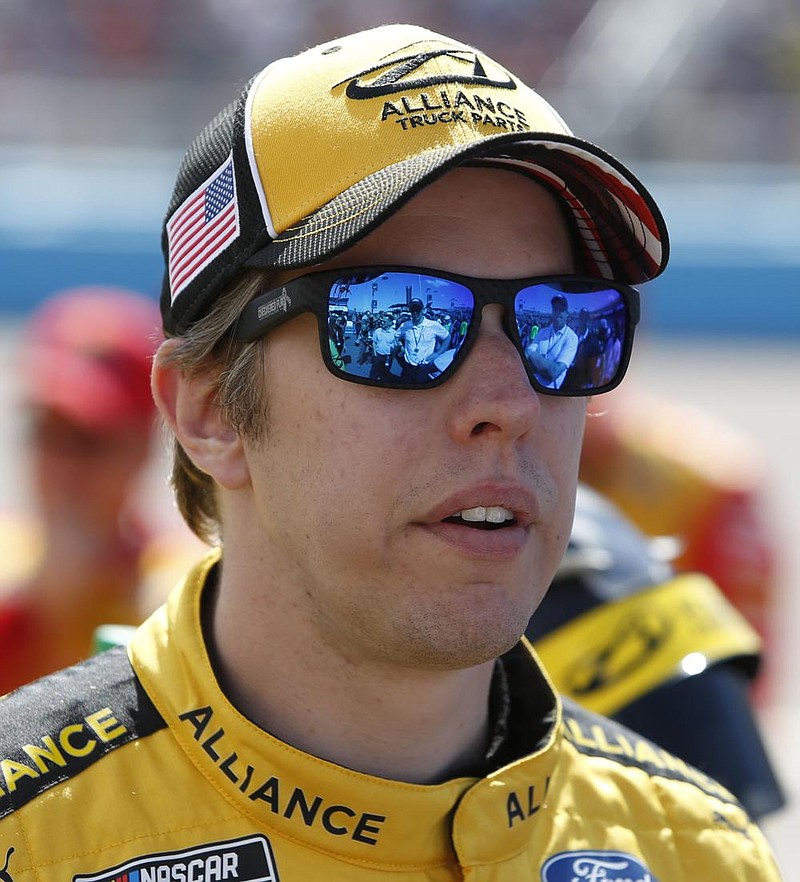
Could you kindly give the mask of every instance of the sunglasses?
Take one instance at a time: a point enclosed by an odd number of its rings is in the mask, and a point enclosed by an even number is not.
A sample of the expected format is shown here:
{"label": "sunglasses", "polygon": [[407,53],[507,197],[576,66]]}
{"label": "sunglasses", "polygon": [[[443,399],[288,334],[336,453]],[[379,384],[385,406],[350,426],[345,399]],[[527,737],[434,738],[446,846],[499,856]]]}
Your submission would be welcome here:
{"label": "sunglasses", "polygon": [[496,303],[502,305],[504,329],[518,350],[532,386],[542,394],[561,396],[588,396],[608,391],[620,383],[629,363],[635,327],[639,319],[639,291],[624,284],[570,275],[515,279],[479,279],[431,269],[387,266],[327,270],[301,276],[256,297],[244,308],[233,334],[237,341],[253,341],[277,325],[309,310],[317,316],[322,360],[333,375],[352,382],[385,388],[422,389],[438,386],[451,376],[468,354],[477,337],[484,305]]}

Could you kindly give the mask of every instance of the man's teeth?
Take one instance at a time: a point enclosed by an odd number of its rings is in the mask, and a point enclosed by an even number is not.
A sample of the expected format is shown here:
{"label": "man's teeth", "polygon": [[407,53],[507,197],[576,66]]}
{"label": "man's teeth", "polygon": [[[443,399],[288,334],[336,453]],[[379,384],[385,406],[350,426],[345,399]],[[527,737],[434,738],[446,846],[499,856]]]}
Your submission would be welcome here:
{"label": "man's teeth", "polygon": [[479,506],[458,512],[455,517],[461,517],[464,521],[475,522],[503,523],[514,519],[514,514],[509,510],[499,506],[489,506],[487,507]]}

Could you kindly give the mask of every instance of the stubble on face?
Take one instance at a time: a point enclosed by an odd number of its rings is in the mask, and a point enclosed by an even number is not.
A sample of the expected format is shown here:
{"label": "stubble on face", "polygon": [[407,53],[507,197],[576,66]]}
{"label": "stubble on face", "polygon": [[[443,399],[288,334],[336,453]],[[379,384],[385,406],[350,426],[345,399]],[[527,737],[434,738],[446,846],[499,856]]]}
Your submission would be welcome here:
{"label": "stubble on face", "polygon": [[[584,408],[582,400],[537,396],[530,387],[518,355],[498,323],[485,318],[478,344],[451,380],[436,389],[419,392],[374,389],[340,381],[323,368],[314,318],[304,315],[271,332],[264,354],[271,420],[264,442],[251,452],[258,526],[253,539],[264,543],[263,560],[288,626],[351,662],[420,669],[463,668],[490,660],[517,641],[556,569],[571,527]],[[329,265],[408,264],[482,276],[513,277],[568,272],[572,267],[569,239],[555,201],[535,184],[510,172],[459,168],[422,192],[381,228]],[[525,484],[537,498],[537,514],[524,550],[512,561],[473,560],[434,538],[418,525],[427,512],[459,489],[492,478]],[[479,428],[503,417],[490,408],[481,420],[482,401],[507,395],[509,383],[531,411],[530,424],[516,439]],[[475,436],[456,438],[452,428],[458,410],[476,412]]]}

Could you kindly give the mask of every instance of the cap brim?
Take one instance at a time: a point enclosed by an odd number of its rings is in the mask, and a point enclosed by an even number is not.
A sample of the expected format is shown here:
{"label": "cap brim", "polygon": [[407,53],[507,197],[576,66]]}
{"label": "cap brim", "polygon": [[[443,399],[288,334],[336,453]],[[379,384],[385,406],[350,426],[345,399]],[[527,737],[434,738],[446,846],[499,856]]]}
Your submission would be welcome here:
{"label": "cap brim", "polygon": [[669,246],[666,224],[651,194],[621,162],[591,143],[566,135],[524,132],[493,136],[476,143],[435,148],[376,172],[352,186],[286,231],[246,261],[247,266],[271,268],[296,268],[314,265],[344,250],[380,224],[414,194],[456,165],[477,162],[507,167],[531,176],[563,200],[574,219],[588,270],[598,276],[632,284],[650,280],[662,272],[668,260]]}

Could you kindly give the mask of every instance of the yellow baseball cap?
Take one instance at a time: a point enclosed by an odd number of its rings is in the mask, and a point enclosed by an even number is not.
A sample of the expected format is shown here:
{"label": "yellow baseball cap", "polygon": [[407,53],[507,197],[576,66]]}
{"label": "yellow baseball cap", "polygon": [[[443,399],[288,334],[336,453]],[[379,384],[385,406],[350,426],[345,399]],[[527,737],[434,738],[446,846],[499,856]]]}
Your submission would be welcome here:
{"label": "yellow baseball cap", "polygon": [[455,165],[485,163],[526,173],[564,201],[589,274],[635,284],[661,274],[669,257],[666,223],[650,194],[623,164],[597,146],[575,137],[550,103],[499,64],[469,45],[417,26],[397,24],[356,33],[273,62],[253,78],[242,93],[194,141],[183,160],[163,228],[162,241],[166,265],[161,304],[165,330],[179,334],[204,314],[227,282],[245,267],[285,268],[311,266],[339,252],[368,233],[420,189]]}

